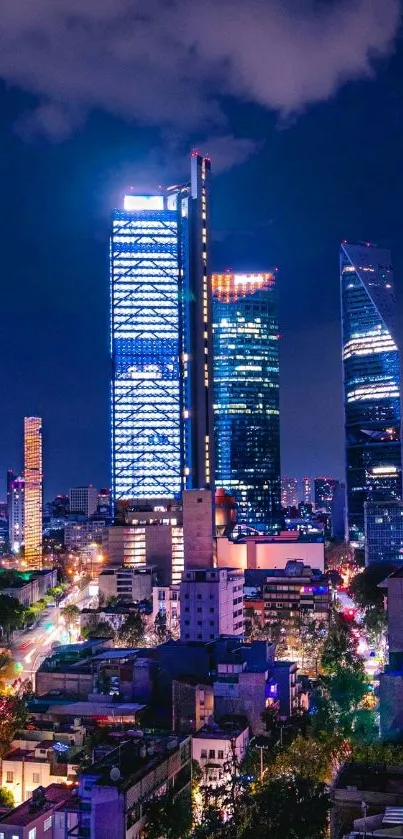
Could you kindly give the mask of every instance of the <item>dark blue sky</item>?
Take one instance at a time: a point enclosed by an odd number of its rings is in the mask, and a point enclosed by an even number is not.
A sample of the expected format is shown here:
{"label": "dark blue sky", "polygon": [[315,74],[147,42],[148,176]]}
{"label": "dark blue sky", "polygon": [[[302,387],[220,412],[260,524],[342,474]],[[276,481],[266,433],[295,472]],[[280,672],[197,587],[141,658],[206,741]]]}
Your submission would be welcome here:
{"label": "dark blue sky", "polygon": [[[259,106],[229,100],[222,104],[234,138],[249,135],[260,147],[248,160],[213,178],[213,268],[256,269],[279,265],[281,353],[281,421],[283,474],[331,474],[342,478],[343,462],[338,257],[339,240],[368,240],[392,247],[398,300],[402,299],[403,251],[402,239],[403,195],[403,48],[399,42],[396,54],[379,65],[375,79],[347,83],[332,99],[306,108],[305,112],[279,127],[277,116]],[[38,414],[44,419],[45,496],[49,497],[77,483],[108,484],[109,442],[108,376],[108,212],[128,183],[129,174],[147,166],[148,150],[162,144],[160,132],[94,109],[67,138],[54,143],[38,135],[22,139],[15,131],[16,120],[36,101],[14,88],[3,86],[0,93],[0,218],[2,290],[0,312],[1,361],[0,366],[0,473],[21,466],[23,415]],[[177,156],[166,174],[167,182],[176,180]]]}

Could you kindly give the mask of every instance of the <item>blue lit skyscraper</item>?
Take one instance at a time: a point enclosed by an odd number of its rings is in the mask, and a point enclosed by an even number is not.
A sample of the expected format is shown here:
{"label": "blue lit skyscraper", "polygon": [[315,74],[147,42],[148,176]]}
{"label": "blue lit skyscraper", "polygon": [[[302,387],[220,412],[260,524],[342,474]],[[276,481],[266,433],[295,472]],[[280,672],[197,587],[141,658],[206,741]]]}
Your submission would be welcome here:
{"label": "blue lit skyscraper", "polygon": [[191,183],[169,189],[166,195],[125,195],[123,210],[113,211],[110,262],[112,385],[111,389],[112,461],[112,488],[114,500],[178,497],[184,488],[209,488],[211,481],[211,427],[212,423],[211,374],[211,319],[208,280],[209,198],[210,161],[193,152],[191,159]]}
{"label": "blue lit skyscraper", "polygon": [[393,277],[390,251],[370,245],[351,245],[343,242],[340,256],[343,354],[346,454],[347,501],[349,534],[352,540],[362,540],[364,535],[364,503],[368,501],[401,499],[401,455],[400,369],[396,322],[396,305],[393,288]]}
{"label": "blue lit skyscraper", "polygon": [[244,274],[213,274],[214,397],[214,410],[216,453],[216,483],[235,496],[238,504],[238,521],[250,524],[261,529],[269,528],[278,520],[280,508],[280,444],[279,421],[279,354],[276,281],[274,273]]}

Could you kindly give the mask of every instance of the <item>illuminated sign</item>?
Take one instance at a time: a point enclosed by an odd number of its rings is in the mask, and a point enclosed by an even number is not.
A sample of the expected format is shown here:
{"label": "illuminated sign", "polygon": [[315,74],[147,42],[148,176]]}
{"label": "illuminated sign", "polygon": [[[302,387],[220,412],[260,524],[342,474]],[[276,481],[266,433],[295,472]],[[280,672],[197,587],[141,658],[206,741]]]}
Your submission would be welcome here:
{"label": "illuminated sign", "polygon": [[155,195],[134,195],[128,194],[124,196],[124,211],[141,211],[148,210],[159,211],[164,209],[163,200],[163,196]]}

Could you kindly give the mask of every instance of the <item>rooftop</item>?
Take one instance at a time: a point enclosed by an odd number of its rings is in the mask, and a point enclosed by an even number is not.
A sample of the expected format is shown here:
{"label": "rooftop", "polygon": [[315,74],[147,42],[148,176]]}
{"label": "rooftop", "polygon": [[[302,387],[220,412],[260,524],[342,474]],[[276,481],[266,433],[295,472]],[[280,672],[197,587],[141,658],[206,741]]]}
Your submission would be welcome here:
{"label": "rooftop", "polygon": [[[118,785],[123,789],[128,789],[144,776],[166,761],[171,756],[177,752],[181,745],[190,742],[190,738],[185,736],[163,735],[143,735],[138,731],[133,733],[130,739],[113,749],[99,760],[81,772],[81,777],[88,775],[97,778],[96,784],[110,786]],[[120,771],[116,780],[111,779],[111,770],[115,767]],[[162,782],[166,778],[160,778]]]}
{"label": "rooftop", "polygon": [[36,820],[40,816],[67,802],[71,798],[75,797],[70,787],[63,784],[53,783],[44,789],[44,803],[40,806],[33,805],[32,798],[26,801],[6,814],[0,817],[0,823],[18,827],[23,827]]}
{"label": "rooftop", "polygon": [[403,794],[403,767],[399,768],[394,767],[389,768],[383,764],[376,764],[354,763],[346,763],[341,770],[335,785],[335,789],[354,789],[362,791],[368,791],[401,794]]}
{"label": "rooftop", "polygon": [[241,717],[225,720],[221,720],[219,724],[206,724],[193,735],[193,739],[232,739],[242,734],[245,730],[249,730],[249,726],[246,718]]}
{"label": "rooftop", "polygon": [[147,706],[136,703],[128,703],[87,701],[69,702],[65,698],[64,703],[52,705],[48,708],[48,713],[59,715],[70,715],[76,717],[104,717],[111,716],[117,718],[124,716],[133,716]]}

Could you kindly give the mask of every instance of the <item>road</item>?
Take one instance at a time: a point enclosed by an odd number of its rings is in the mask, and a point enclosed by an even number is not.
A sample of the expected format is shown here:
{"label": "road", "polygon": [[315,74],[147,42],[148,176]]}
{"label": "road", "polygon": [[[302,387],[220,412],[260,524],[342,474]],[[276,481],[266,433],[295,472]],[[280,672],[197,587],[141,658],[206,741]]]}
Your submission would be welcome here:
{"label": "road", "polygon": [[35,673],[44,659],[50,652],[52,644],[56,641],[60,643],[70,643],[61,616],[62,606],[75,604],[82,609],[89,605],[92,599],[87,587],[81,591],[69,594],[61,603],[59,607],[48,607],[42,614],[34,628],[23,631],[15,636],[10,646],[16,665],[16,674],[21,678],[30,678],[33,682]]}
{"label": "road", "polygon": [[364,658],[364,667],[368,677],[372,683],[376,683],[379,672],[383,670],[385,659],[385,645],[381,643],[380,649],[376,649],[370,642],[362,624],[362,614],[356,604],[346,592],[342,591],[338,591],[337,596],[341,606],[341,610],[349,619],[354,619],[356,623],[356,627],[353,631],[357,644],[357,652]]}

